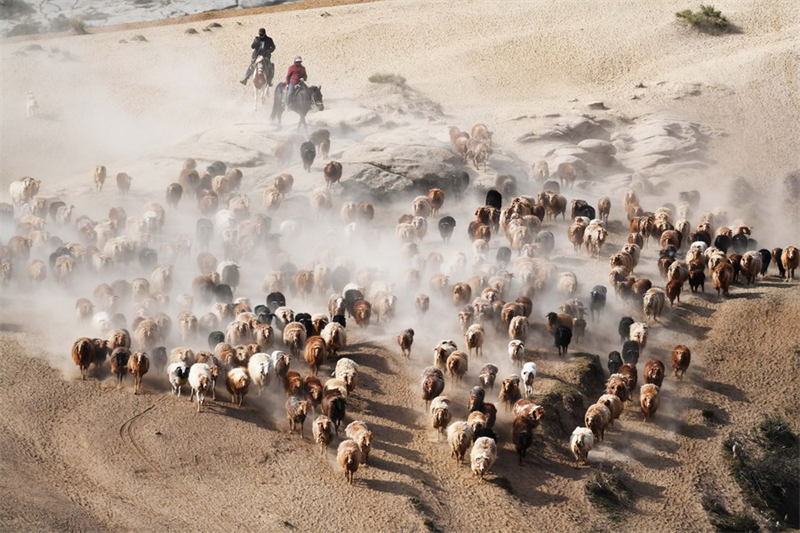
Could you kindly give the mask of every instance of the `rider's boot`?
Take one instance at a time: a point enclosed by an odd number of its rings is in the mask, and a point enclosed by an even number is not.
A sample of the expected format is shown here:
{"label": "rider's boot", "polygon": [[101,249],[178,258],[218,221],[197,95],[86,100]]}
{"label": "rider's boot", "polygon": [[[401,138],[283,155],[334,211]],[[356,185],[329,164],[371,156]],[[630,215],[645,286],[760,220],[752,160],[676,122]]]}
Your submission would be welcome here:
{"label": "rider's boot", "polygon": [[240,80],[240,83],[245,86],[249,78],[252,74],[254,70],[254,66],[251,62],[251,64],[248,68],[245,76],[244,79]]}

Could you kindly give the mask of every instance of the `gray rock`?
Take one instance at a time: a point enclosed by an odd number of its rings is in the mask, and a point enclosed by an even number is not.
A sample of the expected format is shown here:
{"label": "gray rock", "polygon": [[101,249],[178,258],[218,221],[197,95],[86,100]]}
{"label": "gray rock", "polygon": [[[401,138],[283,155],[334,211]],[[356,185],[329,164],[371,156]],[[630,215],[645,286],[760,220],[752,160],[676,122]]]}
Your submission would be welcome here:
{"label": "gray rock", "polygon": [[579,142],[578,146],[582,149],[588,152],[597,153],[607,155],[613,155],[617,152],[615,146],[609,141],[598,139],[586,139]]}
{"label": "gray rock", "polygon": [[592,102],[587,105],[588,108],[594,110],[605,110],[610,109],[601,101],[594,101],[596,102]]}
{"label": "gray rock", "polygon": [[517,142],[524,143],[531,143],[546,140],[560,140],[576,142],[589,138],[608,139],[610,135],[608,131],[601,125],[591,118],[584,116],[573,116],[569,117],[565,117],[558,121],[545,120],[537,127],[536,131],[531,131],[522,135],[517,138]]}

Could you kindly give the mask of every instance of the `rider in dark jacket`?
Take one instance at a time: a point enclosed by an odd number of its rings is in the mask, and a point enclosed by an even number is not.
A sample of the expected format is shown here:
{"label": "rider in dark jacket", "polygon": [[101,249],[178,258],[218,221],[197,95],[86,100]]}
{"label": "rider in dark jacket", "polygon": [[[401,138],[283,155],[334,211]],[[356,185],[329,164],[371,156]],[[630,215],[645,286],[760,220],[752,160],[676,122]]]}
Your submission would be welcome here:
{"label": "rider in dark jacket", "polygon": [[268,64],[272,53],[273,53],[276,47],[273,40],[266,34],[266,30],[264,28],[260,28],[258,34],[251,45],[252,51],[251,62],[248,68],[244,79],[239,82],[244,85],[245,85],[255,69],[255,62],[258,56],[263,56]]}

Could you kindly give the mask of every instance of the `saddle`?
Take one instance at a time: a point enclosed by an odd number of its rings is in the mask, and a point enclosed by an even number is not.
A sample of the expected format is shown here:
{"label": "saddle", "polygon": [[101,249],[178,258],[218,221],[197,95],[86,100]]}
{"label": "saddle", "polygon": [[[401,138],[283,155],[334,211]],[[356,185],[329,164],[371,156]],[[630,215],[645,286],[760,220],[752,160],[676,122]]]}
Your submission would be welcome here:
{"label": "saddle", "polygon": [[[295,84],[295,88],[292,94],[287,97],[286,102],[286,107],[289,108],[292,104],[295,98],[300,91],[304,89],[307,89],[307,85],[305,84],[304,80],[300,80],[299,82]],[[284,90],[288,92],[288,83]]]}

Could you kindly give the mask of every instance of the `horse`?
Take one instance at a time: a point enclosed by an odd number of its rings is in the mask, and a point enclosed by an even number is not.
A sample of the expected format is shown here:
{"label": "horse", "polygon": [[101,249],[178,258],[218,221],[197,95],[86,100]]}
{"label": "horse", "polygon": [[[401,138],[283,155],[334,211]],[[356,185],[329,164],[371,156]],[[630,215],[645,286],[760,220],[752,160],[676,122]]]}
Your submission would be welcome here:
{"label": "horse", "polygon": [[274,68],[270,68],[272,64],[262,56],[258,56],[256,60],[256,71],[253,80],[255,101],[254,104],[254,111],[258,110],[259,101],[263,105],[266,96],[272,83],[272,79],[274,72]]}
{"label": "horse", "polygon": [[[303,126],[307,133],[308,129],[305,117],[311,108],[315,107],[319,110],[324,110],[323,98],[321,90],[321,86],[308,86],[302,83],[295,86],[295,91],[289,104],[289,109],[297,113],[300,117],[297,129]],[[274,93],[274,99],[271,117],[271,120],[276,121],[280,127],[281,122],[281,117],[284,110],[283,95],[286,87],[286,83],[282,82],[278,84]]]}

